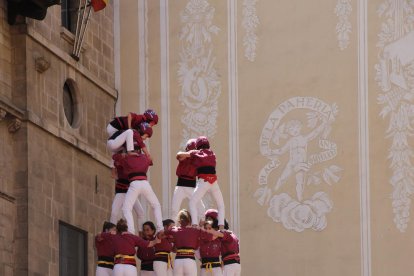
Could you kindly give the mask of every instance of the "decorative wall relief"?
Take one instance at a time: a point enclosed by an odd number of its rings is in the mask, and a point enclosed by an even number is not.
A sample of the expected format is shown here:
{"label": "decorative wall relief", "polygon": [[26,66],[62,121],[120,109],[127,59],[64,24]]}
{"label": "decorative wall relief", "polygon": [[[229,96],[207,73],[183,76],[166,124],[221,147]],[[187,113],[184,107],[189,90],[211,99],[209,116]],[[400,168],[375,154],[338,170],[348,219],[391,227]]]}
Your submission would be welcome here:
{"label": "decorative wall relief", "polygon": [[335,13],[338,18],[338,22],[335,29],[337,35],[338,45],[341,50],[343,50],[347,48],[350,42],[350,35],[352,28],[351,21],[350,23],[349,17],[352,11],[351,0],[337,0],[337,3],[335,9]]}
{"label": "decorative wall relief", "polygon": [[414,1],[400,0],[386,0],[379,6],[377,13],[383,20],[380,33],[378,34],[379,62],[375,65],[376,73],[376,80],[381,90],[378,97],[378,103],[383,107],[380,113],[381,118],[389,118],[389,123],[385,137],[391,140],[388,157],[392,174],[388,182],[393,186],[392,203],[395,225],[401,232],[405,232],[409,223],[411,197],[414,192],[414,168],[412,163],[414,153],[409,142],[413,134],[414,104]]}
{"label": "decorative wall relief", "polygon": [[215,9],[211,6],[207,0],[192,0],[187,3],[184,11],[181,14],[181,21],[183,24],[180,35],[181,46],[179,67],[178,72],[178,79],[182,90],[179,99],[184,108],[184,113],[180,119],[184,126],[182,133],[182,138],[181,147],[184,148],[185,144],[188,139],[204,135],[210,138],[215,136],[216,130],[216,122],[218,114],[218,99],[221,93],[221,83],[217,72],[215,66],[216,59],[213,52],[212,36],[218,34],[219,28],[213,24]]}
{"label": "decorative wall relief", "polygon": [[[317,231],[322,231],[327,225],[327,219],[326,214],[332,210],[333,204],[328,194],[322,191],[315,192],[310,198],[306,198],[306,188],[314,186],[332,185],[339,182],[342,169],[333,163],[337,153],[337,144],[330,139],[330,134],[338,112],[337,104],[330,105],[316,98],[310,97],[293,97],[280,104],[271,114],[262,131],[260,139],[260,151],[263,156],[269,159],[268,163],[260,170],[258,181],[260,186],[254,195],[261,206],[268,206],[267,214],[276,222],[281,223],[287,229],[301,232],[308,228]],[[296,190],[293,195],[283,191],[293,184]],[[275,182],[270,182],[269,179],[274,170],[278,177]]]}
{"label": "decorative wall relief", "polygon": [[244,28],[245,32],[243,39],[244,53],[245,57],[251,62],[255,61],[257,44],[258,42],[258,37],[256,33],[256,30],[260,22],[256,12],[256,4],[259,0],[243,0],[242,21],[242,27]]}

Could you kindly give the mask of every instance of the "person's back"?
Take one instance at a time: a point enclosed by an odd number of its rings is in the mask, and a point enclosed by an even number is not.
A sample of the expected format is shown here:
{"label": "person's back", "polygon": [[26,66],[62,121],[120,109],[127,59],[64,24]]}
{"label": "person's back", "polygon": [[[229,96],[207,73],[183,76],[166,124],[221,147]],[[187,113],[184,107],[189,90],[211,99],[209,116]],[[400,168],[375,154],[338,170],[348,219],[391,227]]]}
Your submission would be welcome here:
{"label": "person's back", "polygon": [[189,209],[193,218],[198,218],[199,214],[197,206],[206,193],[210,192],[216,201],[217,207],[219,213],[218,218],[220,229],[224,227],[225,207],[223,197],[217,181],[216,168],[216,157],[214,153],[210,148],[210,144],[206,136],[199,136],[196,141],[196,150],[188,153],[181,153],[176,155],[181,158],[192,158],[197,168],[197,173],[198,181],[197,186],[189,202]]}
{"label": "person's back", "polygon": [[197,275],[197,269],[194,252],[198,248],[200,239],[202,235],[206,235],[205,239],[212,239],[212,235],[195,228],[191,227],[192,220],[190,213],[184,209],[179,212],[178,216],[178,220],[181,226],[172,228],[161,232],[164,236],[164,238],[171,236],[173,237],[175,246],[177,248],[175,261],[174,264],[174,276]]}
{"label": "person's back", "polygon": [[199,171],[201,169],[205,167],[216,167],[216,157],[214,153],[211,149],[200,149],[198,150],[193,152],[191,155],[194,164],[197,168],[198,173],[204,173]]}
{"label": "person's back", "polygon": [[233,232],[229,231],[223,231],[224,236],[222,239],[222,245],[221,250],[223,259],[230,255],[238,255],[239,253],[239,241],[237,237]]}
{"label": "person's back", "polygon": [[150,165],[152,165],[152,161],[144,154],[135,153],[118,157],[116,157],[121,159],[122,165],[128,175],[128,180],[130,181],[130,185],[128,191],[125,196],[125,200],[122,208],[123,214],[128,223],[130,232],[135,234],[135,226],[132,214],[133,206],[140,194],[143,194],[153,209],[158,230],[162,230],[162,217],[161,206],[156,195],[155,195],[150,184],[147,180],[147,172]]}
{"label": "person's back", "polygon": [[190,226],[185,226],[187,227],[174,227],[170,230],[165,232],[167,235],[171,235],[173,237],[175,246],[178,250],[183,249],[189,249],[196,250],[199,246],[199,241],[203,233],[200,229],[197,229]]}
{"label": "person's back", "polygon": [[137,154],[119,155],[114,155],[113,159],[117,162],[119,162],[123,169],[124,174],[127,175],[130,182],[136,180],[147,180],[146,174],[151,163],[152,163],[145,154],[135,153]]}
{"label": "person's back", "polygon": [[[176,175],[180,178],[188,180],[192,180],[195,182],[196,178],[197,174],[197,169],[195,165],[194,164],[192,159],[183,159],[185,160],[180,160],[176,170]],[[194,182],[194,187],[195,185],[195,183]]]}
{"label": "person's back", "polygon": [[224,275],[236,276],[240,276],[241,274],[240,258],[239,251],[239,240],[233,232],[227,230],[222,232],[223,233],[222,242],[222,250],[221,248],[224,273]]}

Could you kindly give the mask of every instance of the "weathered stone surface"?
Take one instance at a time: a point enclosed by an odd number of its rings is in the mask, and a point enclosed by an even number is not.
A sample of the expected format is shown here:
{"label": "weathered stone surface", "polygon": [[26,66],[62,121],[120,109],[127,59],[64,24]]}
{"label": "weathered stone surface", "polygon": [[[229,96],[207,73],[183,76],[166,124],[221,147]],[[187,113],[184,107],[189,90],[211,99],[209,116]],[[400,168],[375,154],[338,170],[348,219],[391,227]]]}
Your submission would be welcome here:
{"label": "weathered stone surface", "polygon": [[[106,124],[114,114],[104,108],[114,105],[114,83],[113,38],[113,15],[113,9],[110,3],[103,13],[93,13],[86,36],[84,48],[79,62],[74,61],[69,55],[72,49],[71,41],[62,37],[60,6],[50,7],[44,21],[27,20],[27,24],[16,26],[9,26],[6,21],[6,1],[0,1],[0,100],[3,104],[17,107],[25,112],[17,117],[7,114],[0,121],[0,275],[11,276],[44,275],[55,276],[59,274],[59,221],[63,221],[88,232],[88,275],[94,275],[94,259],[93,237],[100,228],[104,220],[109,218],[110,205],[113,194],[113,184],[110,178],[98,177],[99,189],[95,190],[96,175],[109,175],[109,158],[106,148]],[[75,84],[75,102],[78,114],[75,127],[71,127],[65,118],[62,94],[64,82],[70,78]]]}

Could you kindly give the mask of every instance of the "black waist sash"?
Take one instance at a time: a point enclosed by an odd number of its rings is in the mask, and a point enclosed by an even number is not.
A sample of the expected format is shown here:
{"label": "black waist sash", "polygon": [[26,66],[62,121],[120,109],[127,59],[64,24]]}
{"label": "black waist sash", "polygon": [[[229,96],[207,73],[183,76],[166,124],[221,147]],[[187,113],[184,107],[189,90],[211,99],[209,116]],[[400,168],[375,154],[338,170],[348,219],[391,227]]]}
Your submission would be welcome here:
{"label": "black waist sash", "polygon": [[179,177],[177,181],[177,186],[189,187],[194,188],[196,187],[196,180],[194,179],[187,179]]}
{"label": "black waist sash", "polygon": [[153,266],[153,261],[141,261],[141,270],[148,271],[154,271]]}
{"label": "black waist sash", "polygon": [[215,167],[211,166],[206,166],[202,167],[199,167],[197,170],[197,174],[216,174],[216,170]]}
{"label": "black waist sash", "polygon": [[208,258],[202,258],[201,260],[201,264],[200,268],[210,269],[209,268],[221,267],[220,257],[210,257]]}
{"label": "black waist sash", "polygon": [[114,263],[114,257],[104,256],[98,256],[97,266],[98,265],[99,267],[110,268],[108,269],[113,269]]}

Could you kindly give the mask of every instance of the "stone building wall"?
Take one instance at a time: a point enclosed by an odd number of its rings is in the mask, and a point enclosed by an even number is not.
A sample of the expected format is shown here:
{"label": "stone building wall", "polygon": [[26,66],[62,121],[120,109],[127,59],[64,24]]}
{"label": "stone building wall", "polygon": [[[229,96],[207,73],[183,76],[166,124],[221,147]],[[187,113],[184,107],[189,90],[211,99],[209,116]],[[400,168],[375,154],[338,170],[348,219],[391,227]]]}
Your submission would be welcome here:
{"label": "stone building wall", "polygon": [[[80,59],[77,63],[71,56],[74,35],[61,26],[61,6],[51,6],[44,21],[26,19],[14,26],[7,25],[5,1],[0,2],[0,111],[4,111],[0,123],[0,275],[59,275],[59,220],[88,232],[88,275],[94,275],[95,257],[93,240],[95,234],[100,231],[104,220],[108,219],[114,190],[108,167],[109,157],[106,148],[106,124],[114,114],[116,95],[114,84],[113,8],[110,3],[103,11],[92,14]],[[65,117],[63,106],[63,84],[68,80],[74,85],[77,114],[74,126],[70,125]]]}
{"label": "stone building wall", "polygon": [[6,4],[3,0],[0,4],[0,34],[1,32],[0,40],[0,47],[1,52],[0,57],[0,66],[2,69],[2,73],[0,79],[0,95],[6,98],[11,99],[12,66],[11,67],[12,57],[11,41],[10,32],[10,28],[7,22],[7,17]]}

